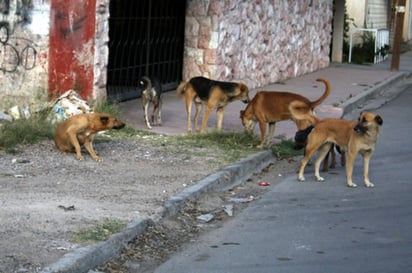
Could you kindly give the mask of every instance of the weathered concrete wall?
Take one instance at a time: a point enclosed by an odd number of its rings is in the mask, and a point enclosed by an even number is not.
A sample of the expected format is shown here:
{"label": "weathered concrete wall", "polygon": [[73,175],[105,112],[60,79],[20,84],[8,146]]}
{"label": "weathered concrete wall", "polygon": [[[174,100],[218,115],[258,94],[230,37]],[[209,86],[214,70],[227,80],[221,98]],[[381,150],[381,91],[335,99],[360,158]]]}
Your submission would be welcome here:
{"label": "weathered concrete wall", "polygon": [[0,99],[0,110],[6,110],[15,105],[24,106],[31,106],[35,102],[42,102],[47,101],[47,84],[48,74],[49,26],[50,4],[48,0],[33,0],[29,1],[15,0],[1,1],[0,6],[0,72]]}
{"label": "weathered concrete wall", "polygon": [[185,55],[183,76],[185,80],[195,76],[203,75],[214,79],[231,80],[241,80],[253,88],[318,70],[329,65],[329,54],[331,38],[332,12],[332,1],[326,0],[258,0],[252,1],[230,0],[225,1],[213,0],[188,0],[185,35]]}
{"label": "weathered concrete wall", "polygon": [[97,0],[96,7],[96,25],[95,38],[94,77],[93,89],[92,93],[92,97],[105,100],[107,97],[107,92],[106,88],[107,80],[107,71],[109,51],[108,45],[109,39],[109,4],[110,0]]}

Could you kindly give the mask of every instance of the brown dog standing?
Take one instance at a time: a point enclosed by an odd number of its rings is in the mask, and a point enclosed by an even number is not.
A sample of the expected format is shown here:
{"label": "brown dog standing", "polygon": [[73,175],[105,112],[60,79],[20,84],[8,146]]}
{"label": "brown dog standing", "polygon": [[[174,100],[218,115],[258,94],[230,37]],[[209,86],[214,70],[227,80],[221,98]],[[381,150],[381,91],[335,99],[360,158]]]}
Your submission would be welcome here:
{"label": "brown dog standing", "polygon": [[[324,101],[329,95],[331,90],[329,82],[326,79],[320,78],[316,80],[325,83],[325,90],[323,95],[315,101],[311,101],[305,97],[295,93],[287,92],[279,92],[259,91],[248,105],[245,110],[240,111],[240,116],[243,125],[248,133],[252,134],[257,121],[259,124],[261,135],[261,142],[258,148],[262,148],[269,143],[273,136],[276,122],[284,120],[293,119],[292,115],[289,108],[292,101],[299,101],[300,103],[295,110],[307,115],[313,115],[313,109]],[[298,121],[295,120],[298,130],[306,129],[310,124],[306,120]],[[269,133],[267,138],[266,133],[267,122],[269,125]]]}
{"label": "brown dog standing", "polygon": [[63,152],[75,152],[78,160],[82,160],[84,159],[81,153],[81,146],[84,145],[84,146],[94,160],[101,162],[102,158],[96,155],[93,146],[94,137],[97,132],[110,129],[121,129],[126,125],[110,114],[94,113],[90,113],[88,114],[82,114],[76,115],[57,125],[54,138],[55,143],[58,149]]}
{"label": "brown dog standing", "polygon": [[[298,177],[298,181],[304,181],[304,169],[309,160],[316,151],[319,150],[319,156],[316,161],[314,166],[315,170],[315,175],[318,181],[324,180],[319,174],[319,168],[322,161],[331,148],[332,143],[339,145],[340,148],[347,151],[348,158],[346,164],[346,168],[347,184],[349,188],[358,186],[352,182],[352,176],[354,163],[357,153],[361,154],[363,158],[364,168],[364,182],[366,187],[374,187],[374,184],[369,181],[369,167],[370,159],[374,150],[379,135],[380,127],[384,122],[380,116],[370,112],[362,112],[359,117],[358,121],[352,121],[330,118],[319,120],[315,120],[314,128],[308,137],[306,146],[305,155],[301,162]],[[295,113],[298,119],[300,114]]]}

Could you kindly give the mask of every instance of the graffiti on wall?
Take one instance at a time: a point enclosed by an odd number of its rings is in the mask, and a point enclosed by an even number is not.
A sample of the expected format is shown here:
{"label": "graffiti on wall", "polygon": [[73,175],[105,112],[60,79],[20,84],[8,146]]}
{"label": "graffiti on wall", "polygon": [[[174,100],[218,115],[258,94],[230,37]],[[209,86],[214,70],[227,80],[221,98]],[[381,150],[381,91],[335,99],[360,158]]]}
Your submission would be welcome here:
{"label": "graffiti on wall", "polygon": [[12,73],[17,71],[19,67],[25,70],[32,70],[36,65],[37,54],[36,45],[29,37],[22,37],[23,33],[16,34],[18,25],[24,27],[32,24],[33,4],[33,0],[0,0],[0,70],[4,73]]}

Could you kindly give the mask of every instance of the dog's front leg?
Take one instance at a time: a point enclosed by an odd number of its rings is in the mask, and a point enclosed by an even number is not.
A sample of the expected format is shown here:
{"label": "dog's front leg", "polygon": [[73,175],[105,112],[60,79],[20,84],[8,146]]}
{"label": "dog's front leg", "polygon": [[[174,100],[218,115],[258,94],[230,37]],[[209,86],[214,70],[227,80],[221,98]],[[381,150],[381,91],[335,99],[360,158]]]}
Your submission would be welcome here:
{"label": "dog's front leg", "polygon": [[217,114],[217,129],[220,130],[222,129],[222,126],[224,114],[224,108],[222,107],[218,107],[216,112]]}
{"label": "dog's front leg", "polygon": [[143,104],[144,117],[146,128],[151,129],[152,129],[150,123],[148,119],[148,102],[143,102]]}
{"label": "dog's front leg", "polygon": [[270,122],[269,125],[269,131],[268,136],[265,141],[265,146],[269,147],[271,142],[274,135],[276,122]]}
{"label": "dog's front leg", "polygon": [[93,147],[93,145],[92,141],[86,141],[84,144],[84,146],[89,153],[92,158],[96,161],[101,161],[104,159],[98,156],[97,155]]}
{"label": "dog's front leg", "polygon": [[187,121],[187,132],[191,132],[192,131],[191,118],[191,112],[192,104],[192,100],[187,99],[186,102]]}
{"label": "dog's front leg", "polygon": [[355,158],[357,153],[356,151],[348,150],[348,158],[346,166],[347,185],[349,187],[357,187],[357,186],[352,180],[353,169]]}
{"label": "dog's front leg", "polygon": [[258,120],[259,124],[260,131],[261,135],[261,141],[259,145],[257,147],[258,149],[262,149],[265,145],[266,141],[266,127],[267,125],[265,121],[264,120],[262,121],[263,120]]}
{"label": "dog's front leg", "polygon": [[210,116],[211,112],[213,109],[214,108],[209,105],[207,105],[205,109],[205,112],[202,120],[202,124],[200,132],[202,133],[206,131],[208,120]]}
{"label": "dog's front leg", "polygon": [[364,182],[366,187],[370,188],[374,187],[374,184],[370,182],[369,177],[369,167],[370,159],[372,154],[371,152],[367,152],[363,154],[363,158],[364,172]]}

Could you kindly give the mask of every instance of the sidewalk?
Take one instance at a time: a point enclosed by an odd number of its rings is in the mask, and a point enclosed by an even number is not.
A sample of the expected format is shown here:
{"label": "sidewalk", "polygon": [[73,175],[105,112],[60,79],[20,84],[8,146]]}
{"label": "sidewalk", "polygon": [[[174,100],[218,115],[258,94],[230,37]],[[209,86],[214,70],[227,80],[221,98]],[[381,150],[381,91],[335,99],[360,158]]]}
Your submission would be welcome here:
{"label": "sidewalk", "polygon": [[[399,71],[394,72],[390,71],[391,62],[390,57],[382,63],[371,65],[339,64],[331,64],[328,68],[282,82],[250,90],[251,100],[258,90],[279,91],[287,91],[297,93],[307,97],[313,101],[322,95],[324,90],[324,85],[316,81],[317,78],[322,77],[330,80],[332,91],[328,98],[319,106],[315,109],[319,117],[341,117],[346,107],[353,107],[353,104],[357,102],[359,98],[370,92],[374,92],[382,90],[392,85],[412,73],[412,50],[401,55],[400,67]],[[162,126],[153,126],[152,131],[157,133],[166,134],[182,134],[186,133],[186,113],[184,101],[180,100],[174,90],[163,93],[163,99],[162,118],[163,122]],[[124,122],[133,128],[146,130],[143,118],[143,112],[140,99],[120,103],[120,108]],[[226,108],[223,123],[223,130],[232,130],[239,131],[243,129],[239,116],[239,112],[247,106],[238,100],[229,104]],[[293,137],[296,131],[296,127],[292,121],[277,122],[274,136],[284,135],[288,138]],[[208,131],[216,127],[216,112],[212,112],[208,124]],[[194,104],[192,107],[192,121],[195,110]],[[259,134],[257,125],[254,133]],[[203,118],[203,111],[200,117]]]}

